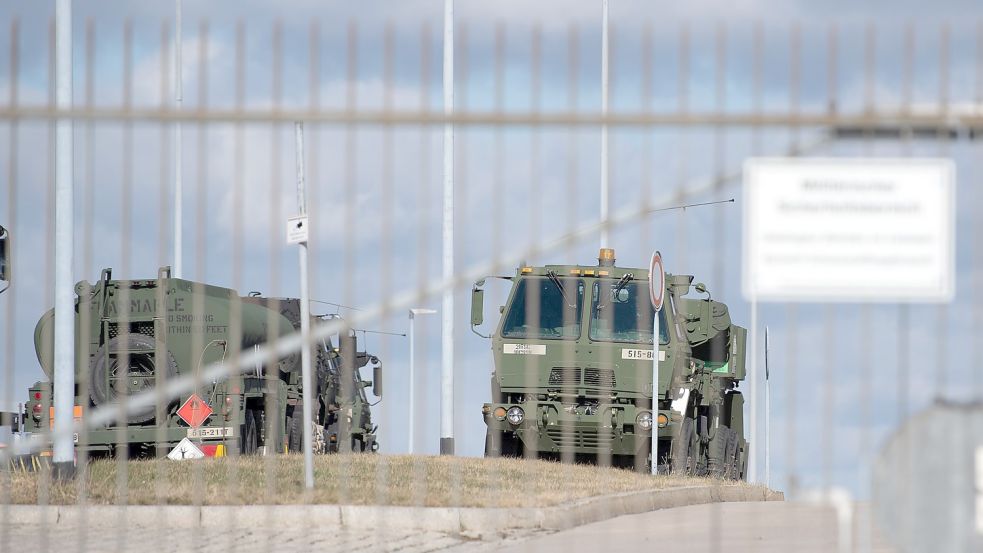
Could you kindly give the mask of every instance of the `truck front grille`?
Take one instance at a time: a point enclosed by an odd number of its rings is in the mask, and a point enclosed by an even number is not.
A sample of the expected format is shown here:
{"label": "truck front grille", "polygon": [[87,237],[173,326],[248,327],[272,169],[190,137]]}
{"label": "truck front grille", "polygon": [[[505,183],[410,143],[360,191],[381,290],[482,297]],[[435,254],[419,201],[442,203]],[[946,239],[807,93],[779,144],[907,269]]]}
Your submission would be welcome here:
{"label": "truck front grille", "polygon": [[616,384],[616,380],[614,371],[610,369],[587,368],[584,373],[584,384],[586,385],[607,388],[614,388]]}
{"label": "truck front grille", "polygon": [[556,367],[551,370],[548,381],[549,386],[570,386],[575,387],[579,385],[581,381],[581,369],[576,367]]}
{"label": "truck front grille", "polygon": [[557,427],[549,427],[546,431],[547,435],[558,447],[565,448],[609,448],[614,436],[611,432],[598,433],[596,430],[577,429]]}

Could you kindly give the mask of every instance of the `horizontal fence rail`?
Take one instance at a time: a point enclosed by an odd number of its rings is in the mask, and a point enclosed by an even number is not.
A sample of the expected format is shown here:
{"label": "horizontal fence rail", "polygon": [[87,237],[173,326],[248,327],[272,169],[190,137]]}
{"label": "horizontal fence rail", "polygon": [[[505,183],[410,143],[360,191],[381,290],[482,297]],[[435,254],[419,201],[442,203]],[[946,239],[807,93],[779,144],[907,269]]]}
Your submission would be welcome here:
{"label": "horizontal fence rail", "polygon": [[[9,276],[0,288],[0,550],[127,550],[146,542],[167,550],[198,543],[248,550],[439,550],[512,536],[529,542],[501,542],[504,551],[537,550],[537,539],[580,522],[711,500],[688,515],[671,509],[619,538],[652,537],[662,522],[680,532],[672,547],[725,552],[741,531],[778,540],[775,550],[915,551],[938,537],[945,550],[975,550],[979,485],[963,469],[979,466],[982,377],[974,361],[983,354],[983,245],[979,235],[983,115],[983,27],[975,24],[694,22],[660,27],[619,11],[607,46],[609,87],[601,91],[600,27],[461,21],[454,36],[454,109],[441,103],[442,43],[435,24],[302,21],[247,23],[217,17],[180,28],[175,21],[76,20],[73,106],[57,107],[54,23],[0,9],[0,122],[0,223],[10,247]],[[759,159],[942,161],[953,167],[954,297],[942,302],[761,301],[747,294],[748,166]],[[73,426],[54,431],[44,317],[56,298],[56,126],[73,125],[75,203],[76,401]],[[727,382],[718,402],[693,416],[689,449],[659,433],[660,417],[682,415],[704,372]],[[442,456],[442,298],[453,297],[453,456]],[[297,231],[297,204],[306,205],[312,313],[294,313],[300,273],[287,225]],[[647,293],[648,261],[659,250],[672,290],[658,348]],[[303,351],[312,352],[317,402],[309,407],[290,373]],[[49,464],[52,440],[77,443],[74,479],[65,479]],[[194,394],[214,412],[201,426],[178,422],[177,409]],[[754,504],[751,513],[721,502],[776,498],[761,487],[733,487],[731,477],[783,492],[788,505]],[[672,379],[677,345],[699,335],[703,316],[719,325],[686,346],[689,376]],[[168,461],[185,431],[196,447],[227,459]],[[300,430],[313,437],[314,487],[301,486]],[[657,445],[628,451],[643,432],[644,414],[656,422]],[[536,428],[535,444],[496,435],[497,427]],[[453,128],[452,172],[443,175],[444,130]],[[709,425],[731,402],[740,406],[728,425]],[[309,337],[288,322],[314,316]],[[628,329],[614,314],[635,301]],[[653,371],[666,391],[641,390]],[[443,267],[446,243],[453,243],[453,269]],[[717,360],[713,332],[728,336]],[[770,534],[779,524],[792,525],[788,536]],[[453,241],[440,227],[451,216]],[[314,428],[297,422],[310,410]]]}

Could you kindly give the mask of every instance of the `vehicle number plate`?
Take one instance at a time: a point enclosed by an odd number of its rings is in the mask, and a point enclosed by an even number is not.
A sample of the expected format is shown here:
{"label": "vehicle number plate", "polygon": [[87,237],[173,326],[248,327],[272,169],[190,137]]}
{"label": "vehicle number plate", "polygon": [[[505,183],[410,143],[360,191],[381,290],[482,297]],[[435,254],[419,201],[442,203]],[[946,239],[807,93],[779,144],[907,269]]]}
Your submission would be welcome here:
{"label": "vehicle number plate", "polygon": [[189,428],[187,432],[187,437],[191,439],[225,438],[234,436],[233,427],[203,427],[199,428]]}
{"label": "vehicle number plate", "polygon": [[503,344],[503,353],[507,354],[526,355],[546,355],[546,344]]}
{"label": "vehicle number plate", "polygon": [[[653,360],[653,350],[645,349],[635,349],[623,348],[621,357],[622,359],[637,360]],[[665,361],[665,352],[661,350],[659,352],[659,357],[660,361]]]}

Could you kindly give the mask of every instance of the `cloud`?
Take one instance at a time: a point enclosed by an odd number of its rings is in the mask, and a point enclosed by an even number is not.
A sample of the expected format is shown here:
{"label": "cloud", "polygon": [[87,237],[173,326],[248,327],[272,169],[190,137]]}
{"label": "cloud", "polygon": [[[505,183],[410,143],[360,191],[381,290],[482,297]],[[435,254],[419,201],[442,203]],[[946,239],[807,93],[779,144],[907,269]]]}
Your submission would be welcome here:
{"label": "cloud", "polygon": [[[369,305],[440,276],[441,129],[392,128],[392,161],[387,160],[384,129],[307,125],[308,186],[317,241],[312,243],[313,297],[353,305]],[[188,16],[185,44],[187,110],[197,106],[196,19],[211,16],[209,48],[209,105],[228,107],[235,103],[234,18],[248,17],[245,104],[259,110],[273,105],[269,18],[284,16],[283,105],[304,107],[310,101],[305,36],[308,19],[322,17],[321,106],[343,108],[349,93],[341,29],[348,16],[372,14],[377,21],[360,28],[359,68],[354,93],[359,109],[381,107],[385,91],[378,23],[389,17],[398,25],[392,102],[403,109],[440,106],[439,3],[293,4],[290,12],[261,3],[185,3]],[[787,306],[761,305],[760,320],[772,327],[775,349],[775,471],[782,478],[786,435],[797,445],[794,469],[813,481],[823,468],[818,436],[831,429],[838,445],[832,459],[833,480],[853,482],[849,465],[866,425],[874,442],[896,424],[899,353],[895,307],[874,307],[869,327],[861,328],[856,307],[837,307],[829,324],[821,308],[803,306],[798,309],[796,351],[789,351]],[[186,274],[219,285],[285,296],[297,296],[296,257],[282,238],[282,221],[295,211],[293,129],[254,123],[242,126],[241,211],[234,210],[236,128],[228,124],[211,125],[199,146],[197,126],[184,125]],[[599,167],[597,128],[458,128],[458,269],[592,223],[597,219]],[[101,267],[113,266],[120,277],[148,277],[170,260],[171,139],[167,130],[146,122],[132,126],[132,200],[123,204],[125,129],[117,122],[106,122],[93,131],[93,182],[89,189],[86,127],[77,126],[78,228],[81,241],[87,193],[93,198],[91,259],[78,259],[76,277],[94,281]],[[758,130],[760,149],[747,129],[612,129],[611,156],[613,209],[637,206],[648,197],[683,198],[685,190],[736,167],[752,153],[783,154],[790,144],[790,128]],[[16,286],[0,298],[0,310],[15,302],[14,343],[15,401],[22,400],[28,386],[41,376],[33,356],[32,326],[50,304],[51,211],[46,187],[50,166],[46,124],[22,121],[17,143],[18,176],[0,189],[0,218],[15,215]],[[653,247],[662,250],[671,272],[693,274],[729,305],[735,322],[748,326],[751,310],[739,294],[740,205],[662,213],[615,230],[611,241],[623,266],[644,266]],[[941,327],[935,308],[911,307],[910,331],[920,346],[912,346],[908,389],[913,409],[933,398],[940,369],[932,363],[945,351],[951,368],[944,394],[962,397],[972,373],[974,285],[979,259],[969,255],[974,203],[960,201],[959,292]],[[528,22],[555,13],[559,4],[488,4],[457,2],[461,18],[472,18],[467,73],[460,69],[459,101],[481,110],[494,106],[494,20],[508,21],[506,109],[526,109],[533,104]],[[137,10],[133,101],[140,106],[160,102],[159,17],[170,17],[169,3],[105,4],[98,9],[77,2],[77,17],[96,16],[99,31],[97,96],[102,105],[117,105],[121,97],[120,15]],[[613,21],[626,32],[615,40],[615,107],[632,110],[648,99],[655,110],[678,110],[677,28],[656,38],[652,98],[641,99],[636,30],[630,14],[697,17],[720,5],[698,2],[655,7],[612,1]],[[487,342],[468,332],[468,289],[455,291],[458,451],[480,456],[484,429],[478,412],[487,395],[492,361]],[[807,3],[732,2],[740,17],[768,19],[763,98],[768,111],[785,110],[789,97],[786,27],[774,20],[806,16],[826,7]],[[389,392],[377,412],[384,451],[402,451],[408,344],[403,338],[368,336],[371,351],[384,351]],[[48,97],[44,65],[44,10],[7,5],[0,12],[19,11],[25,18],[21,98],[41,103]],[[540,107],[545,110],[567,109],[571,91],[564,70],[566,17],[545,28]],[[564,14],[583,25],[577,107],[593,111],[598,103],[595,3],[562,4]],[[711,109],[716,101],[713,22],[701,21],[693,30],[690,110]],[[749,110],[753,86],[746,21],[739,18],[729,36],[726,110]],[[811,31],[803,43],[802,107],[820,111],[826,96],[822,32]],[[437,318],[419,325],[422,406],[433,412],[438,401],[439,329]],[[863,52],[854,34],[843,33],[841,95],[845,105],[856,105],[864,90]],[[955,142],[947,150],[959,167],[959,198],[973,198],[978,151]],[[876,75],[879,101],[896,106],[897,52],[884,52]],[[592,263],[598,244],[591,236],[562,251],[545,252],[536,263]],[[432,22],[429,80],[421,81],[418,20]],[[952,49],[954,79],[970,71],[964,32]],[[817,150],[829,155],[858,155],[868,146],[854,141]],[[235,219],[242,223],[242,272],[233,274]],[[437,422],[423,417],[421,439],[436,452]],[[936,74],[919,71],[918,96],[932,98]],[[0,122],[0,176],[9,168],[6,122]],[[401,312],[378,322],[377,330],[403,330],[406,318]],[[737,196],[739,182],[733,181],[696,200]],[[953,13],[969,4],[951,1],[918,13]],[[788,396],[788,359],[795,362],[794,402]],[[874,144],[874,154],[898,155],[898,144]],[[915,144],[913,154],[938,154],[938,144]],[[801,143],[819,137],[818,129],[798,129]],[[0,66],[0,103],[8,86],[6,66]],[[861,395],[864,376],[873,377],[872,398]],[[490,305],[503,303],[504,289],[488,292]],[[835,3],[844,16],[860,13],[852,4]],[[953,99],[967,99],[968,87],[952,87]],[[16,186],[17,205],[6,205],[10,186]],[[391,162],[392,190],[383,177]],[[875,419],[858,419],[864,405]]]}

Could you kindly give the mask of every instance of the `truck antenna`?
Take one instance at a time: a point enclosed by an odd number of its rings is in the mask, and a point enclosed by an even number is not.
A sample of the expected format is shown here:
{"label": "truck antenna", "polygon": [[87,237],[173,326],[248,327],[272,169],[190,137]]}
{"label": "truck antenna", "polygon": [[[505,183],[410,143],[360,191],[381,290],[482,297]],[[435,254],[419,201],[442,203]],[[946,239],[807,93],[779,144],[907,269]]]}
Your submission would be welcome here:
{"label": "truck antenna", "polygon": [[317,303],[331,306],[336,307],[341,309],[345,309],[357,311],[361,311],[363,309],[348,306],[332,302],[325,301],[321,300],[311,299],[310,301],[313,303]]}
{"label": "truck antenna", "polygon": [[695,203],[687,204],[654,209],[649,210],[645,213],[652,213],[673,210],[678,210],[680,209],[685,211],[688,208],[727,203],[732,203],[736,201],[733,197],[732,199]]}
{"label": "truck antenna", "polygon": [[405,337],[408,336],[404,333],[393,332],[385,331],[373,330],[361,329],[352,329],[358,332],[376,334],[385,335]]}

